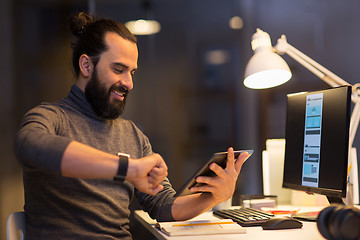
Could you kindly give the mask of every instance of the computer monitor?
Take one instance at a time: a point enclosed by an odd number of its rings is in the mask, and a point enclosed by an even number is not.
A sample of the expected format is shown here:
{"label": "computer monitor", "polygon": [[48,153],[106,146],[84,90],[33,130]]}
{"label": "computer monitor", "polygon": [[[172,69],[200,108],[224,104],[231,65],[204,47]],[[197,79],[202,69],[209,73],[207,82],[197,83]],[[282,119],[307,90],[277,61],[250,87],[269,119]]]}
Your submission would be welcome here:
{"label": "computer monitor", "polygon": [[283,187],[318,194],[326,195],[330,203],[342,203],[342,198],[346,198],[346,187],[348,166],[349,132],[351,104],[351,88],[349,85],[325,90],[310,92],[297,93],[288,95],[287,99],[285,160],[284,164]]}

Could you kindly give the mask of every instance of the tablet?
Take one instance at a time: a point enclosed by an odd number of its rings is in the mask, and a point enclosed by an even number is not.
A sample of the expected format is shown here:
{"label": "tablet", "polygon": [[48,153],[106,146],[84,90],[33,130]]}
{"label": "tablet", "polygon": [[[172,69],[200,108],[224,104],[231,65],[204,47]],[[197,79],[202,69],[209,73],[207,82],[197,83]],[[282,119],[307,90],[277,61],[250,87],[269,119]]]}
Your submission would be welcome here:
{"label": "tablet", "polygon": [[[195,186],[199,186],[200,183],[196,183],[196,177],[201,176],[215,176],[215,173],[211,170],[209,169],[209,165],[214,162],[216,163],[223,168],[227,167],[226,166],[227,158],[227,152],[220,152],[214,154],[209,161],[205,163],[202,167],[195,172],[192,176],[180,189],[175,195],[175,197],[192,194],[197,193],[195,192],[190,192],[190,188]],[[244,152],[248,152],[249,154],[248,158],[252,155],[253,151],[254,150],[240,150],[238,151],[234,151],[235,159],[235,161],[240,154],[240,153]]]}

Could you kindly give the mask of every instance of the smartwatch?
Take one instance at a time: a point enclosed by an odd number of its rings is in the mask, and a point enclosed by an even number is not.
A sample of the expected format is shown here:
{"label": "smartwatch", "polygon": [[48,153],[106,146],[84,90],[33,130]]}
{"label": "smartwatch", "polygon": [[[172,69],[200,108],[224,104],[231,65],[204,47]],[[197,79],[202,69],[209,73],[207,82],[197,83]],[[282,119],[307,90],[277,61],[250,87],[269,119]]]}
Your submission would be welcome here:
{"label": "smartwatch", "polygon": [[119,157],[119,161],[117,173],[115,177],[113,178],[115,181],[124,182],[125,179],[127,174],[129,158],[131,156],[128,154],[118,152],[117,155]]}

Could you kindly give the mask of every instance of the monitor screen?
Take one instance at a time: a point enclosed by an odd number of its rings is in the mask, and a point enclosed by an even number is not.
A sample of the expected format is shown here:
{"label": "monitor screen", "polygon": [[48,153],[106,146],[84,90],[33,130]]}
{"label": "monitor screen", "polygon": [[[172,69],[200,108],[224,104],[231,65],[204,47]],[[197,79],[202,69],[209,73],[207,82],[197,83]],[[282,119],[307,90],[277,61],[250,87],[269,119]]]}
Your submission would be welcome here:
{"label": "monitor screen", "polygon": [[346,196],[346,185],[348,158],[349,131],[351,104],[351,86],[344,86],[313,92],[309,92],[290,94],[287,97],[285,161],[284,166],[283,187],[308,192],[322,194],[332,198],[339,198],[340,200]]}

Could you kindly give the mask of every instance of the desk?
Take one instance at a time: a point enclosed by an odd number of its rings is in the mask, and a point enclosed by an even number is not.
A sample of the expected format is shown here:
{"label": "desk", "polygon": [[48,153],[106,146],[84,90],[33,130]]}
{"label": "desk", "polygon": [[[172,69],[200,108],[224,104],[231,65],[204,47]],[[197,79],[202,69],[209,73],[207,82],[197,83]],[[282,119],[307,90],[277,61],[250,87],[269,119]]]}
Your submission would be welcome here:
{"label": "desk", "polygon": [[[212,235],[182,236],[178,236],[170,237],[164,234],[154,227],[156,220],[151,219],[147,213],[141,210],[137,210],[134,215],[136,220],[143,226],[151,232],[157,239],[164,240],[206,240],[218,240],[220,239],[224,240],[237,239],[256,239],[277,240],[281,239],[302,240],[317,240],[324,239],[319,232],[316,225],[316,222],[309,222],[303,221],[303,227],[300,229],[274,230],[264,230],[260,227],[246,227],[247,233],[243,234],[230,234]],[[191,220],[196,220],[217,219],[212,213],[211,211],[208,211]]]}

